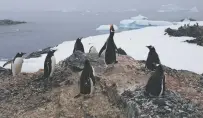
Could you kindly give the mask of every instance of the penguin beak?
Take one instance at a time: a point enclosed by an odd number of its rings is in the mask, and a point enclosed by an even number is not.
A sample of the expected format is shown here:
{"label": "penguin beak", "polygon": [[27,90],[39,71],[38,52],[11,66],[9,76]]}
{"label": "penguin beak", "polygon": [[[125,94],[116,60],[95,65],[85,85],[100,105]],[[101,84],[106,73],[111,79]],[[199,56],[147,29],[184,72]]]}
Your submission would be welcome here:
{"label": "penguin beak", "polygon": [[150,46],[145,46],[149,49],[150,49]]}

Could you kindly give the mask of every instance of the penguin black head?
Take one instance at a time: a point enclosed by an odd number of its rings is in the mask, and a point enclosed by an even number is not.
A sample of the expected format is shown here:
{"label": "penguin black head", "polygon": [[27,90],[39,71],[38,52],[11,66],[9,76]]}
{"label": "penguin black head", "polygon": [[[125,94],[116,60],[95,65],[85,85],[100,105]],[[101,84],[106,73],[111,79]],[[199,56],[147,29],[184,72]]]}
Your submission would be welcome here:
{"label": "penguin black head", "polygon": [[53,49],[48,52],[48,56],[50,56],[50,57],[54,55],[55,51],[58,51],[55,49]]}
{"label": "penguin black head", "polygon": [[81,39],[83,38],[79,38],[75,41],[77,42],[81,42]]}
{"label": "penguin black head", "polygon": [[158,71],[162,73],[163,73],[163,68],[161,64],[159,63],[152,63],[155,65],[156,69],[156,71]]}
{"label": "penguin black head", "polygon": [[145,46],[151,51],[155,51],[155,50],[154,46],[150,45],[149,46]]}
{"label": "penguin black head", "polygon": [[15,57],[21,57],[27,53],[21,52],[20,53],[18,52]]}
{"label": "penguin black head", "polygon": [[84,64],[85,66],[89,66],[90,65],[90,61],[87,59],[86,59]]}
{"label": "penguin black head", "polygon": [[114,32],[115,31],[113,25],[110,25],[110,32]]}

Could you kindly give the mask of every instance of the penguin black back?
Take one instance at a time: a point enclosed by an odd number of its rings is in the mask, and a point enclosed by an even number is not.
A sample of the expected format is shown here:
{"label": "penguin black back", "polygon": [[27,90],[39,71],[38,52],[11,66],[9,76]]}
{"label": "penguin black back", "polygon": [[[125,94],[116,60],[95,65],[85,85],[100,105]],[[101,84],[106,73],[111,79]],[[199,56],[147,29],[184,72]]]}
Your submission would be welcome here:
{"label": "penguin black back", "polygon": [[157,64],[153,63],[156,65],[156,71],[152,74],[147,83],[146,88],[146,93],[152,95],[157,96],[164,95],[165,93],[165,77],[163,68],[161,64]]}
{"label": "penguin black back", "polygon": [[115,30],[114,29],[112,24],[110,27],[110,34],[106,42],[101,49],[99,53],[99,58],[101,54],[106,48],[105,57],[105,63],[108,64],[116,63],[117,62],[116,59],[116,52],[117,48],[115,44],[114,39],[113,40]]}
{"label": "penguin black back", "polygon": [[84,47],[81,41],[82,38],[78,38],[75,43],[73,53],[78,50],[79,51],[83,52],[84,54]]}
{"label": "penguin black back", "polygon": [[13,61],[14,63],[16,58],[20,58],[25,54],[27,53],[19,52],[21,53],[18,52],[14,58]]}
{"label": "penguin black back", "polygon": [[44,63],[44,77],[46,78],[50,76],[53,66],[52,68],[52,56],[54,56],[54,52],[57,50],[50,50],[47,55]]}
{"label": "penguin black back", "polygon": [[86,61],[85,59],[84,68],[81,75],[80,80],[80,93],[83,94],[89,94],[91,93],[93,88],[92,88],[95,84],[95,78],[93,73],[93,69],[91,65],[90,64],[89,60],[87,59]]}
{"label": "penguin black back", "polygon": [[154,47],[150,45],[151,46],[146,46],[149,50],[148,57],[147,58],[145,67],[151,70],[155,70],[156,68],[154,64],[152,63],[160,64],[160,60],[158,55]]}

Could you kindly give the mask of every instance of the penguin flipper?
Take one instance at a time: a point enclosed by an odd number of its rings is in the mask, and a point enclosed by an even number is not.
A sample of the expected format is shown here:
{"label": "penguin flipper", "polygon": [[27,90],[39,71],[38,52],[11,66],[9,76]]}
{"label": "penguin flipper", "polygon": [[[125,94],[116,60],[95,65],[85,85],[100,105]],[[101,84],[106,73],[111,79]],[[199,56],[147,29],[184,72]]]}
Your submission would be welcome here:
{"label": "penguin flipper", "polygon": [[105,49],[107,44],[106,45],[106,41],[105,43],[99,52],[99,57],[100,57],[102,53]]}
{"label": "penguin flipper", "polygon": [[4,67],[9,64],[12,63],[13,60],[10,60],[6,62],[3,66]]}

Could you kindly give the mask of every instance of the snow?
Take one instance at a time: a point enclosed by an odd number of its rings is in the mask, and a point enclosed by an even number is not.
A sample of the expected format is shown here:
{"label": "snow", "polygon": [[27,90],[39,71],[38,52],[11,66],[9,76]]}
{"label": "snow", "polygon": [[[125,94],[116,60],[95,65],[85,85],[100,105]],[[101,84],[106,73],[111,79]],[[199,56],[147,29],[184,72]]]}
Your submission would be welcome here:
{"label": "snow", "polygon": [[[195,44],[189,44],[182,41],[186,40],[190,40],[194,38],[190,37],[171,37],[167,35],[164,35],[164,30],[169,27],[175,29],[177,29],[180,25],[184,25],[184,22],[180,22],[178,25],[164,26],[156,26],[148,27],[136,30],[126,31],[115,34],[114,39],[116,44],[118,48],[120,47],[126,51],[132,57],[137,60],[146,60],[148,54],[148,50],[145,45],[151,45],[155,46],[156,50],[159,55],[160,59],[163,64],[172,68],[180,70],[180,69],[192,71],[198,73],[203,73],[203,54],[202,56],[203,51],[203,47],[199,46]],[[59,49],[55,52],[56,62],[58,62],[65,59],[72,54],[73,49],[75,41],[66,41],[53,48]],[[83,44],[86,52],[88,52],[90,47],[93,46],[98,50],[100,50],[107,38],[109,34],[103,34],[105,35],[92,36],[82,39]],[[39,70],[39,69],[43,69],[44,62],[46,55],[45,53],[42,57],[30,59],[25,59],[22,69],[22,72],[35,72]],[[0,67],[6,62],[0,62]],[[191,21],[190,25],[197,23]],[[198,21],[199,25],[203,25],[203,21],[199,23]],[[6,68],[10,68],[10,65],[7,65]]]}
{"label": "snow", "polygon": [[194,7],[189,10],[191,12],[198,12],[200,11],[196,8],[198,7]]}
{"label": "snow", "polygon": [[[110,29],[110,25],[101,25],[97,28],[95,29],[99,31],[100,30],[109,30]],[[112,25],[114,26],[114,30],[118,30],[118,27],[116,25]]]}

